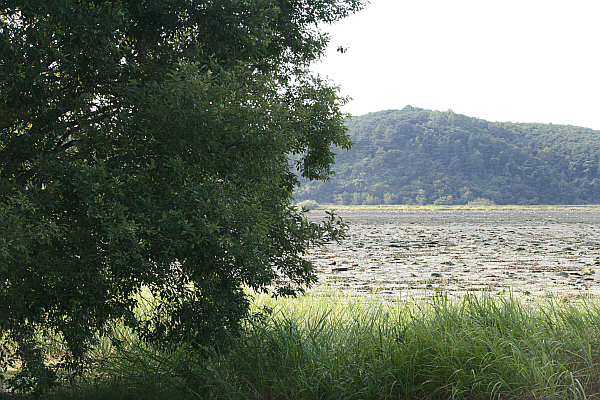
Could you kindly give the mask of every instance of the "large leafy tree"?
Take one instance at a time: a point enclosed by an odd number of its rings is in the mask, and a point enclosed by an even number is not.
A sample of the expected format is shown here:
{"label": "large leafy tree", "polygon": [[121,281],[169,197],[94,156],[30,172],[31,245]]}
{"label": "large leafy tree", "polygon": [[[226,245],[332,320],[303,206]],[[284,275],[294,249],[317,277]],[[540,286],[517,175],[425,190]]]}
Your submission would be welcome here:
{"label": "large leafy tree", "polygon": [[[24,376],[37,376],[39,385],[47,371],[39,342],[46,335],[61,335],[68,349],[63,365],[76,366],[82,360],[93,336],[115,319],[127,321],[143,338],[163,344],[181,343],[218,344],[223,333],[236,327],[249,311],[244,286],[289,295],[315,280],[312,266],[301,257],[307,247],[339,236],[342,226],[333,216],[321,224],[311,223],[290,204],[297,181],[293,168],[306,178],[327,180],[334,157],[330,146],[349,147],[340,107],[344,102],[333,85],[309,74],[308,65],[321,56],[328,37],[316,28],[319,23],[331,23],[361,8],[361,0],[1,0],[0,5],[0,330],[5,343],[12,342]],[[134,312],[143,288],[161,301],[144,315]],[[10,352],[2,351],[5,362]]]}

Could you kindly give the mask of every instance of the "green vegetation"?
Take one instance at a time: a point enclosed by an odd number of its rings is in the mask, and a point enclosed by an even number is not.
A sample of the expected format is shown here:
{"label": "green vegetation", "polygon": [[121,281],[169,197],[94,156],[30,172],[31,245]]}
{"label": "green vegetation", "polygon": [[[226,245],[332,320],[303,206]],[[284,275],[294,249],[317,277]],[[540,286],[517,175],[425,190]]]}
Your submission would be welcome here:
{"label": "green vegetation", "polygon": [[[577,397],[595,390],[598,306],[583,302],[586,308],[549,303],[547,308],[535,310],[513,301],[468,298],[463,304],[439,298],[434,303],[396,308],[355,302],[329,303],[324,299],[279,300],[271,317],[259,304],[254,311],[246,288],[280,297],[299,293],[316,278],[312,264],[302,257],[309,247],[344,237],[344,223],[331,214],[321,223],[309,222],[302,208],[290,204],[301,176],[309,186],[297,196],[332,186],[329,200],[345,204],[463,204],[486,207],[494,203],[592,203],[598,201],[598,145],[591,132],[559,126],[553,136],[537,125],[491,124],[457,115],[407,108],[399,119],[386,111],[349,122],[358,151],[340,155],[340,183],[328,182],[336,148],[350,149],[338,88],[310,74],[310,64],[323,54],[328,37],[316,27],[339,20],[363,7],[362,0],[120,0],[6,0],[0,9],[0,369],[12,391],[46,397],[91,399],[184,398],[378,398],[427,395],[434,397]],[[372,121],[382,116],[398,125],[391,130]],[[300,205],[318,207],[317,196]]]}
{"label": "green vegetation", "polygon": [[330,181],[308,183],[295,191],[297,201],[312,199],[320,204],[361,205],[394,204],[434,205],[502,204],[600,204],[600,132],[580,127],[548,124],[523,124],[491,122],[454,113],[433,111],[406,106],[403,110],[382,111],[353,118],[347,122],[351,139],[355,143],[350,151],[338,151],[335,168],[336,174]]}
{"label": "green vegetation", "polygon": [[[310,223],[302,210],[290,205],[297,180],[289,163],[289,155],[297,156],[295,167],[305,179],[328,179],[334,155],[330,146],[350,147],[341,107],[345,102],[335,86],[311,74],[309,66],[322,55],[329,39],[318,27],[334,22],[362,8],[362,0],[116,0],[6,0],[0,7],[0,373],[6,365],[18,365],[20,372],[10,382],[15,388],[42,394],[53,385],[59,372],[82,373],[90,346],[100,332],[109,331],[113,320],[122,321],[145,341],[167,349],[184,344],[219,347],[248,315],[249,303],[244,287],[288,296],[316,279],[311,264],[302,257],[308,247],[343,236],[343,223],[332,216],[323,223]],[[134,313],[142,287],[161,300],[155,308],[141,315]],[[66,350],[55,360],[43,344],[51,338]]]}
{"label": "green vegetation", "polygon": [[114,331],[124,342],[118,350],[106,340],[94,350],[99,362],[93,377],[71,388],[64,388],[52,393],[52,399],[277,399],[495,399],[586,399],[600,390],[600,302],[587,298],[566,302],[558,298],[524,299],[470,295],[454,300],[435,294],[431,299],[413,303],[386,303],[377,299],[307,296],[276,301],[266,296],[260,296],[254,306],[255,310],[270,308],[272,314],[249,322],[242,335],[232,337],[232,352],[219,354],[207,348],[203,352],[183,346],[169,352],[157,351],[139,343],[124,329]]}

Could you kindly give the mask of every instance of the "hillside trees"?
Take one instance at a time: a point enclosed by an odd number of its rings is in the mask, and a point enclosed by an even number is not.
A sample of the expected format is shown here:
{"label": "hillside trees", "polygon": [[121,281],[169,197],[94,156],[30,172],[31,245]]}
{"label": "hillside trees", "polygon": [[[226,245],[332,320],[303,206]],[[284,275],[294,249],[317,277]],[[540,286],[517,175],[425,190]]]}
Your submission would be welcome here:
{"label": "hillside trees", "polygon": [[381,204],[466,204],[481,198],[499,204],[583,204],[600,202],[600,139],[600,132],[578,127],[547,124],[519,124],[490,122],[453,113],[419,109],[408,106],[402,110],[388,110],[353,118],[347,122],[351,138],[355,144],[351,151],[341,153],[336,160],[336,176],[329,182],[318,184],[308,183],[297,190],[297,199],[313,199],[321,203],[366,204],[368,199],[378,198]]}
{"label": "hillside trees", "polygon": [[[0,7],[0,328],[3,365],[12,357],[24,361],[15,385],[44,389],[53,378],[39,343],[47,336],[61,335],[68,350],[59,365],[74,369],[80,366],[93,336],[117,319],[123,320],[143,338],[165,346],[182,342],[215,345],[247,315],[248,305],[243,286],[265,291],[273,283],[278,294],[292,294],[315,279],[312,266],[301,257],[307,247],[341,236],[343,224],[332,216],[322,224],[311,223],[289,203],[297,180],[289,164],[289,154],[297,154],[295,167],[305,179],[326,180],[331,173],[332,145],[346,149],[350,147],[336,88],[308,73],[307,66],[321,55],[328,38],[316,28],[316,23],[331,23],[361,8],[360,0],[205,0],[101,1],[97,0],[3,1]],[[142,287],[161,302],[145,316],[134,313]]]}

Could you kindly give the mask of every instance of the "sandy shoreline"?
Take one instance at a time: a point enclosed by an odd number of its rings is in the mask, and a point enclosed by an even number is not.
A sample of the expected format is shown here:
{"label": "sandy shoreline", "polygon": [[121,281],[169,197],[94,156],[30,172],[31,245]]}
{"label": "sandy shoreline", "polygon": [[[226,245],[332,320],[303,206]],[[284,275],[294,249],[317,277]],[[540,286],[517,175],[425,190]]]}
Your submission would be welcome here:
{"label": "sandy shoreline", "polygon": [[[444,290],[452,295],[468,292],[512,293],[529,296],[553,294],[563,296],[600,295],[600,211],[478,211],[460,210],[452,211],[400,210],[396,211],[337,211],[349,224],[348,239],[341,244],[330,244],[322,248],[312,250],[308,256],[315,263],[320,281],[311,291],[322,291],[329,287],[340,289],[345,293],[358,294],[376,293],[381,296],[399,299],[429,296],[437,290]],[[324,211],[311,211],[311,219],[323,218]]]}

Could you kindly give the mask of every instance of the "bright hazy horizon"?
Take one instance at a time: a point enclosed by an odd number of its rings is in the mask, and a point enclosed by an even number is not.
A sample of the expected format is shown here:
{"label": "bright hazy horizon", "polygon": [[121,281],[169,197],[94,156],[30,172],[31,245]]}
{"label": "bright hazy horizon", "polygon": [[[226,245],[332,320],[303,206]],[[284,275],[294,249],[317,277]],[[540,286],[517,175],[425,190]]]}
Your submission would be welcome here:
{"label": "bright hazy horizon", "polygon": [[[344,110],[354,115],[390,109],[401,109],[407,105],[421,108],[445,111],[449,109],[461,114],[493,121],[532,122],[574,125],[600,130],[600,25],[597,21],[600,11],[600,0],[514,0],[492,1],[470,0],[425,0],[415,1],[393,0],[371,0],[365,9],[331,26],[322,26],[323,30],[330,33],[331,41],[323,60],[312,69],[341,86],[341,94],[354,97]],[[347,51],[336,51],[340,45]]]}

